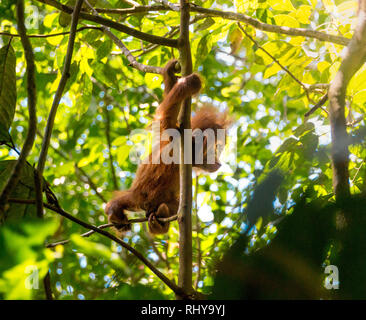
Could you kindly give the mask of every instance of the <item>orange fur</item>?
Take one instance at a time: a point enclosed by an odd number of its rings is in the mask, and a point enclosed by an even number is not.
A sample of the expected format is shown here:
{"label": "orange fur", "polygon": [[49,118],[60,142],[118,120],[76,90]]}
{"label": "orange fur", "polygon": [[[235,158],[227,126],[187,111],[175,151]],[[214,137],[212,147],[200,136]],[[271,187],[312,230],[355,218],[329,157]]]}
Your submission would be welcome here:
{"label": "orange fur", "polygon": [[[114,224],[118,230],[123,232],[130,229],[130,226],[124,210],[135,211],[144,210],[148,218],[149,229],[150,233],[154,234],[167,233],[169,226],[169,222],[163,223],[158,221],[156,217],[169,217],[177,213],[179,202],[179,165],[174,163],[170,164],[164,164],[161,160],[159,164],[152,164],[150,160],[149,163],[144,163],[140,164],[137,170],[135,179],[132,184],[131,188],[125,191],[117,192],[114,198],[108,202],[105,210],[108,216],[109,221]],[[177,129],[177,118],[182,101],[198,92],[201,88],[201,82],[200,77],[196,74],[192,74],[186,77],[179,79],[175,74],[178,70],[177,60],[170,60],[163,70],[165,88],[164,99],[156,111],[155,120],[160,120],[161,130],[170,129]],[[204,130],[208,128],[216,129],[224,129],[230,124],[226,113],[221,113],[213,107],[206,106],[197,112],[191,121],[192,129],[198,128]],[[211,171],[215,171],[219,166],[218,162],[214,166],[205,164],[197,165],[193,162],[193,167],[199,167],[204,170]],[[160,153],[166,142],[162,142],[160,146]],[[152,159],[151,153],[148,159]]]}

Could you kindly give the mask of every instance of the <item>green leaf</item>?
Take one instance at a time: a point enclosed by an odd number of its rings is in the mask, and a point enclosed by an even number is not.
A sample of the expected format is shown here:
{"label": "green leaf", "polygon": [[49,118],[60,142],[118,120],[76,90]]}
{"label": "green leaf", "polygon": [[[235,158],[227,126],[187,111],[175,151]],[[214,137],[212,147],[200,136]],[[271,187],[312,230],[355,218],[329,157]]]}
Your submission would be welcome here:
{"label": "green leaf", "polygon": [[209,17],[202,22],[196,25],[194,29],[196,31],[194,32],[205,30],[212,26],[214,23],[215,25],[215,20],[213,18]]}
{"label": "green leaf", "polygon": [[[42,219],[36,218],[30,219],[28,218],[21,221],[13,222],[8,221],[1,227],[0,238],[0,261],[2,261],[0,268],[0,293],[3,293],[6,299],[30,299],[35,292],[30,289],[39,289],[42,280],[48,270],[48,265],[53,259],[52,255],[47,254],[48,249],[44,246],[46,238],[55,232],[59,224],[56,219]],[[30,274],[33,273],[34,279]]]}
{"label": "green leaf", "polygon": [[26,300],[31,299],[35,292],[40,289],[40,280],[44,278],[48,270],[48,263],[45,259],[39,262],[35,260],[30,259],[23,262],[5,271],[0,279],[0,293],[4,294],[5,299],[10,300]]}
{"label": "green leaf", "polygon": [[278,73],[278,72],[282,70],[281,65],[280,67],[277,63],[273,63],[272,66],[271,66],[265,70],[263,77],[265,79],[266,79]]}
{"label": "green leaf", "polygon": [[[366,100],[366,89],[364,89],[362,90],[357,92],[353,97],[353,98],[352,102],[358,104],[363,105]],[[362,109],[365,110],[364,106]]]}
{"label": "green leaf", "polygon": [[[60,26],[65,27],[67,27],[71,22],[71,15],[65,12],[61,12],[59,18],[59,22]],[[67,6],[74,7],[76,0],[68,0],[66,3]]]}
{"label": "green leaf", "polygon": [[79,117],[87,112],[90,106],[92,99],[93,84],[90,78],[87,74],[84,73],[80,81],[79,91],[77,96],[76,103],[79,107],[77,110],[77,113],[78,117]]}
{"label": "green leaf", "polygon": [[0,125],[0,146],[3,142],[4,143],[11,141],[11,138],[9,133],[4,127]]}
{"label": "green leaf", "polygon": [[295,11],[295,9],[291,1],[292,0],[270,0],[268,1],[271,7],[276,10],[283,11]]}
{"label": "green leaf", "polygon": [[286,139],[276,152],[276,154],[282,153],[288,151],[293,152],[295,147],[297,146],[298,142],[299,141],[293,138],[289,138],[287,139]]}
{"label": "green leaf", "polygon": [[317,65],[318,70],[322,73],[328,68],[329,68],[330,64],[329,62],[325,61],[320,61]]}
{"label": "green leaf", "polygon": [[302,136],[306,132],[314,130],[314,124],[311,122],[307,122],[303,124],[302,124],[293,131],[295,136],[298,137]]}
{"label": "green leaf", "polygon": [[302,144],[303,148],[303,152],[305,159],[311,160],[313,157],[319,142],[319,140],[318,136],[311,132],[309,132],[301,136],[300,140]]}
{"label": "green leaf", "polygon": [[104,64],[100,62],[94,64],[94,75],[98,81],[102,82],[104,84],[109,87],[114,88],[119,88],[119,85],[116,76],[116,70],[113,69],[108,63]]}
{"label": "green leaf", "polygon": [[310,19],[312,8],[312,7],[308,5],[301,5],[299,9],[296,12],[296,17],[300,23],[305,24],[309,24],[310,22],[309,17]]}
{"label": "green leaf", "polygon": [[[284,45],[280,42],[276,41],[271,41],[266,43],[261,47],[268,52],[273,53],[271,54],[276,53],[281,51],[281,46]],[[262,50],[258,49],[255,52],[256,55],[261,57],[263,60],[264,64],[268,65],[269,64],[273,62],[272,58],[268,56],[268,54]]]}
{"label": "green leaf", "polygon": [[[20,177],[20,181],[12,193],[10,198],[29,199],[34,199],[35,195],[34,189],[34,169],[30,166],[26,164],[23,168]],[[6,220],[18,220],[26,216],[36,216],[36,210],[35,205],[29,204],[9,203],[10,207],[6,212]],[[16,160],[8,160],[4,161],[0,161],[0,190],[2,190],[8,180],[13,169],[16,163]]]}
{"label": "green leaf", "polygon": [[6,134],[8,131],[12,123],[14,117],[16,104],[17,95],[16,88],[16,59],[14,50],[10,43],[0,49],[0,141],[8,141],[10,136]]}
{"label": "green leaf", "polygon": [[100,60],[109,55],[112,49],[113,44],[112,41],[108,40],[106,40],[98,47],[97,52],[97,60]]}
{"label": "green leaf", "polygon": [[124,146],[120,146],[117,151],[117,160],[120,165],[124,164],[124,163],[126,160],[128,158],[131,147],[128,145],[122,145]]}
{"label": "green leaf", "polygon": [[73,234],[70,239],[84,254],[98,258],[103,258],[114,267],[122,271],[127,272],[129,271],[129,269],[125,262],[121,258],[119,255],[113,252],[106,246],[100,243],[93,242],[82,237],[76,234]]}
{"label": "green leaf", "polygon": [[145,76],[145,80],[148,87],[152,89],[161,87],[162,82],[162,77],[159,76],[155,74],[150,73],[146,73]]}
{"label": "green leaf", "polygon": [[43,22],[44,26],[48,28],[52,28],[54,20],[56,19],[59,14],[56,12],[54,13],[48,14],[44,17]]}
{"label": "green leaf", "polygon": [[211,34],[207,33],[209,34],[204,35],[199,42],[197,47],[196,58],[196,65],[198,65],[202,63],[203,61],[207,56],[211,50],[212,46],[212,38]]}
{"label": "green leaf", "polygon": [[284,187],[280,187],[278,194],[278,198],[281,204],[285,204],[286,200],[287,202],[288,194],[288,190]]}
{"label": "green leaf", "polygon": [[138,284],[136,284],[132,286],[128,284],[124,284],[119,285],[116,289],[117,292],[115,296],[113,296],[113,299],[126,300],[126,299],[131,300],[162,300],[167,298],[158,291],[158,290],[146,285]]}
{"label": "green leaf", "polygon": [[59,222],[55,219],[25,218],[20,221],[8,221],[1,227],[0,240],[0,259],[2,263],[0,266],[0,270],[6,270],[9,266],[21,263],[27,260],[36,260],[43,254],[45,239],[56,231]]}
{"label": "green leaf", "polygon": [[288,15],[283,14],[279,14],[274,17],[276,24],[280,26],[283,26],[297,28],[299,27],[299,22],[294,18]]}

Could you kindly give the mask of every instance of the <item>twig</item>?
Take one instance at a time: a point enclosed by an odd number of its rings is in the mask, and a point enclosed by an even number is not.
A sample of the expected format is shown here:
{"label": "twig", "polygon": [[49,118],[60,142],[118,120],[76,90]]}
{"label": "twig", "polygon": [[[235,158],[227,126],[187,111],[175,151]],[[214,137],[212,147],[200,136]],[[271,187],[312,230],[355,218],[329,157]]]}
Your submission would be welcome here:
{"label": "twig", "polygon": [[134,67],[136,69],[146,73],[153,73],[160,74],[162,73],[162,69],[161,67],[145,65],[136,61],[136,59],[131,53],[128,49],[119,38],[117,38],[114,34],[110,32],[104,31],[120,49],[130,63],[130,66]]}
{"label": "twig", "polygon": [[239,60],[245,62],[247,61],[247,58],[243,57],[241,57],[238,55],[228,52],[227,52],[223,50],[218,47],[214,47],[216,48],[212,48],[216,51],[214,52],[218,52],[232,57],[236,59],[237,60]]}
{"label": "twig", "polygon": [[[160,74],[162,72],[162,68],[158,67],[144,65],[136,61],[136,59],[127,48],[120,39],[113,34],[108,27],[102,25],[102,29],[105,34],[112,39],[113,42],[119,47],[130,63],[130,65],[139,70],[143,72],[147,72]],[[95,16],[99,16],[97,11],[91,6],[87,0],[85,0],[85,1]]]}
{"label": "twig", "polygon": [[[178,47],[178,42],[174,39],[167,39],[162,37],[149,34],[145,33],[129,27],[123,24],[95,15],[83,12],[80,12],[80,18],[85,20],[94,22],[106,27],[109,27],[137,38],[151,43],[154,43],[170,47]],[[69,14],[73,13],[73,8],[62,4],[55,0],[35,0],[37,1],[54,7],[60,10]]]}
{"label": "twig", "polygon": [[259,44],[250,34],[246,32],[239,22],[238,21],[238,25],[240,29],[256,46],[264,52],[277,64],[292,78],[303,88],[306,94],[309,101],[312,101],[312,99],[310,98],[308,90],[305,84],[304,84],[298,79],[294,76],[292,72],[291,72],[284,66],[270,53]]}
{"label": "twig", "polygon": [[[60,242],[51,243],[46,245],[47,248],[51,248],[55,247],[59,245],[63,245],[67,244],[72,240],[66,239],[68,240],[58,241]],[[96,232],[94,230],[90,230],[90,231],[84,233],[79,236],[84,237],[88,237]],[[99,229],[103,229],[111,227],[113,227],[113,224],[103,224],[105,225],[100,225],[96,227]]]}
{"label": "twig", "polygon": [[[152,44],[146,47],[147,48],[138,49],[138,51],[143,51],[136,57],[141,57],[141,56],[154,50],[159,47],[161,46],[157,44]],[[172,27],[172,28],[169,32],[164,35],[164,37],[170,38],[174,36],[179,33],[179,27]],[[132,54],[132,51],[131,52]]]}
{"label": "twig", "polygon": [[359,167],[358,167],[354,176],[351,181],[352,186],[353,185],[355,181],[355,180],[358,175],[360,171],[360,170],[364,164],[364,160],[363,160]]}
{"label": "twig", "polygon": [[[84,177],[86,179],[86,183],[88,183],[92,189],[101,200],[105,203],[109,202],[104,197],[98,190],[98,188],[92,180],[90,176],[80,167],[75,163],[74,167],[75,167],[77,177],[79,172],[82,175],[78,178],[83,182],[85,181],[82,181],[82,177]],[[69,159],[64,155],[62,153],[62,157],[64,157],[65,159]],[[61,153],[58,154],[61,155]],[[55,150],[57,153],[56,149]]]}
{"label": "twig", "polygon": [[[151,44],[145,48],[134,50],[135,52],[139,51],[143,51],[136,57],[139,57],[154,50],[160,46],[161,45],[155,44]],[[173,26],[169,32],[164,35],[164,37],[171,38],[180,32],[179,31],[180,27],[178,26]],[[203,15],[196,15],[192,20],[191,18],[190,24],[193,24],[202,19],[207,18]],[[132,53],[132,49],[130,52]]]}
{"label": "twig", "polygon": [[[326,94],[322,96],[318,103],[312,107],[309,111],[305,113],[304,117],[307,118],[312,114],[318,109],[322,107],[328,99],[328,93],[326,93]],[[323,110],[326,112],[327,112],[324,108]]]}
{"label": "twig", "polygon": [[[78,224],[87,229],[92,230],[96,233],[100,234],[112,240],[120,245],[129,251],[133,254],[142,262],[159,278],[176,294],[185,298],[189,298],[186,292],[181,288],[177,286],[174,282],[169,279],[162,273],[149,261],[139,252],[125,242],[113,235],[108,232],[101,229],[95,226],[89,224],[73,216],[62,209],[61,208],[57,208],[51,205],[44,203],[45,207],[74,222]],[[27,200],[22,203],[35,203],[35,200]],[[20,199],[11,199],[17,201],[19,204]]]}
{"label": "twig", "polygon": [[77,0],[74,11],[73,11],[71,24],[70,33],[63,71],[52,105],[48,118],[44,136],[42,143],[41,151],[38,162],[37,167],[38,179],[36,179],[36,187],[37,207],[37,211],[39,215],[43,215],[42,185],[37,185],[41,180],[43,173],[53,128],[55,118],[60,101],[63,94],[64,89],[70,75],[70,69],[77,27],[79,16],[83,2],[83,0]]}
{"label": "twig", "polygon": [[314,84],[305,84],[305,85],[309,91],[326,90],[328,90],[329,86],[329,84],[327,83],[316,83]]}
{"label": "twig", "polygon": [[142,14],[140,13],[145,13],[157,11],[163,11],[170,10],[164,5],[160,5],[142,6],[138,5],[140,6],[135,6],[131,8],[122,8],[124,9],[116,8],[95,8],[98,13],[102,13],[115,14],[124,15],[137,13]]}
{"label": "twig", "polygon": [[44,288],[45,288],[46,298],[48,300],[53,300],[53,296],[52,292],[51,283],[50,273],[49,270],[43,280]]}
{"label": "twig", "polygon": [[[32,199],[21,199],[11,198],[10,197],[9,202],[13,203],[26,204],[32,205],[36,203],[36,201]],[[149,218],[136,218],[134,219],[129,219],[127,223],[126,224],[140,223],[147,222]],[[176,215],[166,218],[158,218],[157,216],[157,220],[161,222],[171,222],[177,220],[177,215]],[[70,240],[64,240],[62,241],[46,245],[48,246],[46,247],[54,247],[58,245],[62,245],[66,244],[70,242]],[[106,224],[102,225],[96,227],[102,229],[113,227],[115,227],[115,225],[110,223]],[[88,237],[96,232],[96,231],[92,230],[87,232],[80,235],[80,236],[84,237]],[[44,206],[49,209],[54,211],[55,207],[51,205],[44,203]]]}
{"label": "twig", "polygon": [[112,177],[113,185],[114,189],[117,190],[119,189],[118,181],[116,175],[114,164],[114,159],[112,153],[112,146],[110,134],[110,118],[109,111],[106,107],[102,110],[104,110],[106,124],[105,129],[105,133],[108,147],[109,157],[110,169]]}
{"label": "twig", "polygon": [[[119,108],[122,112],[123,116],[128,132],[131,132],[131,129],[127,118],[126,113],[123,106],[119,106]],[[130,106],[127,97],[126,99],[126,103],[129,109],[130,109]]]}
{"label": "twig", "polygon": [[[27,97],[29,115],[28,126],[28,131],[22,150],[6,184],[0,195],[0,216],[4,213],[5,207],[10,196],[20,180],[22,170],[26,162],[26,159],[33,146],[35,138],[37,126],[36,105],[37,101],[36,92],[36,85],[35,76],[36,70],[34,62],[34,56],[32,47],[26,33],[26,28],[24,22],[24,0],[18,0],[17,7],[17,18],[18,30],[24,50],[26,63],[27,79],[27,89],[28,99]],[[10,41],[9,43],[9,50],[10,48]]]}
{"label": "twig", "polygon": [[[9,202],[23,204],[35,204],[36,202],[36,200],[32,199],[23,199],[11,198],[10,197]],[[178,215],[173,215],[173,216],[165,218],[157,217],[156,219],[161,222],[170,222],[174,221],[178,219]],[[130,219],[125,223],[127,224],[140,223],[149,221],[148,220],[148,218],[144,217],[145,218],[140,218]],[[44,206],[51,209],[52,210],[53,206],[48,204],[44,203]],[[113,224],[108,224],[108,228],[109,227],[116,226]],[[106,226],[107,228],[107,225],[105,225]]]}
{"label": "twig", "polygon": [[176,5],[166,0],[160,0],[161,3],[165,5],[165,6],[170,8],[172,10],[178,12],[180,11],[180,8]]}
{"label": "twig", "polygon": [[348,169],[349,155],[348,146],[349,142],[346,128],[345,109],[345,97],[348,84],[352,77],[366,61],[366,0],[359,0],[358,21],[354,34],[346,49],[345,54],[338,71],[335,76],[330,86],[328,93],[330,103],[329,108],[331,129],[332,147],[333,184],[334,191],[337,201],[349,196],[350,192],[349,185],[349,173]]}
{"label": "twig", "polygon": [[365,117],[361,116],[356,119],[352,121],[346,123],[347,128],[348,127],[352,127],[354,126],[363,120],[365,119],[363,118]]}

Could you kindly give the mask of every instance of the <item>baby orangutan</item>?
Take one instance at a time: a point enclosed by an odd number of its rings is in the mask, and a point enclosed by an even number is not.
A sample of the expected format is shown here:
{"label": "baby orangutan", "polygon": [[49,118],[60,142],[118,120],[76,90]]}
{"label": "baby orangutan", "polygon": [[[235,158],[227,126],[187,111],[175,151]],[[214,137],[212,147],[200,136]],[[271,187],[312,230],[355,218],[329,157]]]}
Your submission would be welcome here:
{"label": "baby orangutan", "polygon": [[[150,153],[148,163],[144,162],[139,165],[132,186],[128,190],[116,192],[115,196],[107,205],[105,209],[109,222],[114,224],[120,233],[132,229],[124,210],[133,211],[145,210],[148,219],[149,233],[156,234],[166,233],[169,228],[169,222],[161,222],[157,218],[171,217],[177,213],[179,202],[179,163],[165,164],[163,160],[158,163],[151,161],[153,157]],[[191,96],[198,93],[201,88],[201,81],[199,76],[195,73],[179,79],[176,75],[179,70],[179,64],[177,60],[170,60],[163,70],[164,84],[164,100],[157,109],[154,121],[159,121],[161,133],[168,129],[178,129],[177,119],[182,101]],[[207,106],[200,109],[192,119],[191,123],[193,132],[192,150],[199,150],[195,146],[194,130],[199,129],[203,130],[212,129],[216,137],[219,129],[226,129],[229,123],[226,112],[221,113],[213,107]],[[203,163],[196,163],[194,154],[191,166],[210,172],[216,171],[220,166],[216,156],[214,161],[207,161],[208,145],[207,139],[205,135],[200,151],[203,155]],[[161,140],[158,157],[160,158],[163,148],[170,142]],[[213,148],[216,148],[216,141]]]}

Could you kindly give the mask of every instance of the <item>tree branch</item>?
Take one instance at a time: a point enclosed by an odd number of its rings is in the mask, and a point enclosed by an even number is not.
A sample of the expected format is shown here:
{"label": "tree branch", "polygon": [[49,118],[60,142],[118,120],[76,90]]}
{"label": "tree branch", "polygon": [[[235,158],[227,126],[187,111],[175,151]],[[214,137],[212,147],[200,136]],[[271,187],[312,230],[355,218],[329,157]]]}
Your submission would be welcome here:
{"label": "tree branch", "polygon": [[[166,38],[149,34],[136,30],[127,26],[105,18],[84,12],[80,12],[80,18],[85,20],[94,22],[104,26],[109,27],[137,38],[148,42],[162,45],[170,47],[178,47],[178,42],[174,39],[166,39]],[[35,0],[37,1],[54,7],[60,10],[69,14],[73,13],[73,8],[62,4],[57,1],[53,0]]]}
{"label": "tree branch", "polygon": [[[313,38],[318,40],[346,46],[350,40],[346,37],[328,34],[320,31],[302,28],[294,28],[267,24],[241,13],[230,12],[204,8],[195,5],[191,5],[190,11],[201,13],[208,16],[243,22],[259,30],[267,32],[290,35],[291,36],[301,36],[309,38]],[[169,44],[157,43],[163,41],[158,37],[154,39],[149,37],[156,37],[133,29],[126,26],[101,17],[97,19],[86,13],[82,12],[80,17],[86,20],[93,21],[131,35],[143,40],[153,43],[175,47],[177,47],[176,39]],[[121,15],[154,11],[174,10],[168,6],[155,5],[153,6],[138,6],[126,9],[95,9],[100,13],[121,14]],[[50,5],[70,14],[73,9],[54,0],[37,0],[38,1]]]}
{"label": "tree branch", "polygon": [[166,5],[160,5],[142,6],[138,5],[140,6],[135,6],[131,8],[122,8],[124,9],[116,8],[117,9],[111,8],[95,8],[98,13],[102,13],[115,14],[124,15],[138,13],[145,13],[157,11],[166,11],[170,9],[165,6]]}
{"label": "tree branch", "polygon": [[[113,42],[117,45],[130,63],[130,66],[134,67],[136,69],[146,73],[153,73],[160,74],[162,73],[162,69],[161,67],[145,65],[141,63],[137,62],[136,58],[134,57],[128,49],[119,38],[116,37],[113,33],[108,30],[104,30],[105,34],[111,38]],[[158,46],[157,44],[154,46]]]}
{"label": "tree branch", "polygon": [[[313,38],[322,41],[338,44],[343,46],[347,45],[350,39],[342,36],[333,35],[318,31],[304,28],[294,28],[267,24],[241,13],[230,12],[204,8],[191,4],[190,11],[204,14],[205,16],[218,17],[225,19],[243,22],[259,30],[267,32],[290,35],[291,36],[301,36],[309,38]],[[98,12],[103,13],[119,14],[123,15],[127,14],[151,12],[156,11],[177,10],[165,5],[156,5],[152,6],[137,6],[133,8],[123,9],[97,9]],[[164,0],[160,0],[164,3],[169,1]]]}
{"label": "tree branch", "polygon": [[[108,27],[102,26],[102,29],[105,34],[119,47],[130,63],[131,66],[141,71],[146,73],[147,72],[161,74],[163,68],[157,67],[144,65],[136,61],[136,59],[131,53],[121,40],[112,33]],[[91,6],[87,0],[85,0],[85,1],[95,16],[98,16],[98,12]]]}
{"label": "tree branch", "polygon": [[26,63],[27,79],[27,87],[28,99],[27,97],[29,115],[28,126],[28,131],[22,150],[5,186],[0,195],[0,216],[4,213],[7,202],[12,192],[17,185],[20,179],[22,170],[26,162],[26,159],[32,148],[34,143],[37,128],[36,105],[37,101],[35,76],[36,70],[34,62],[34,56],[32,47],[26,33],[26,28],[24,22],[24,0],[18,0],[17,7],[17,18],[18,30],[24,50]]}
{"label": "tree branch", "polygon": [[[135,52],[139,51],[143,51],[136,57],[139,57],[154,50],[160,46],[161,45],[155,44],[150,44],[150,45],[144,48],[139,49],[135,50]],[[171,26],[171,30],[165,34],[165,37],[171,38],[172,37],[179,33],[179,27],[174,27],[176,26],[172,27]],[[131,52],[132,54],[132,51]]]}
{"label": "tree branch", "polygon": [[303,28],[293,28],[281,26],[267,24],[248,16],[244,14],[232,12],[227,12],[205,8],[199,7],[200,6],[191,5],[191,11],[208,15],[206,16],[220,17],[224,19],[239,21],[252,26],[257,29],[268,32],[282,34],[286,34],[292,36],[300,36],[317,39],[322,41],[334,43],[345,46],[349,43],[350,39],[340,36],[332,35],[321,32],[315,30],[311,30]]}
{"label": "tree branch", "polygon": [[329,84],[327,83],[316,83],[314,84],[305,84],[305,85],[309,91],[313,91],[328,90],[329,86]]}
{"label": "tree branch", "polygon": [[366,0],[359,0],[358,22],[353,36],[346,49],[341,65],[330,86],[328,93],[330,103],[329,108],[331,129],[332,145],[333,186],[335,194],[337,199],[341,199],[350,195],[348,166],[349,158],[348,143],[349,143],[346,129],[345,108],[345,97],[348,84],[352,77],[357,71],[366,62]]}
{"label": "tree branch", "polygon": [[[189,293],[193,291],[192,284],[192,219],[191,215],[192,205],[192,164],[186,164],[185,155],[192,155],[192,143],[184,145],[185,135],[181,134],[180,183],[179,224],[179,277],[178,284],[185,292]],[[192,61],[189,37],[189,25],[190,21],[189,4],[188,0],[180,0],[181,17],[180,24],[180,29],[179,48],[182,76],[186,76],[192,73]],[[187,129],[191,129],[191,98],[187,98],[182,104],[178,120],[180,131],[182,133]]]}
{"label": "tree branch", "polygon": [[45,277],[44,276],[43,282],[45,289],[46,299],[49,300],[53,300],[53,296],[52,292],[51,283],[50,272],[48,271]]}
{"label": "tree branch", "polygon": [[112,146],[110,134],[110,116],[109,111],[106,107],[104,108],[103,108],[105,116],[106,125],[105,130],[106,138],[108,147],[109,155],[110,170],[111,172],[113,184],[114,189],[117,190],[119,189],[118,181],[117,178],[114,165],[114,159],[112,153]]}
{"label": "tree branch", "polygon": [[[176,294],[185,298],[190,298],[183,289],[177,286],[174,282],[169,279],[162,273],[149,261],[139,252],[135,249],[120,239],[99,227],[94,226],[87,223],[73,216],[62,209],[61,208],[57,208],[51,205],[44,203],[45,207],[74,222],[78,224],[87,229],[91,230],[108,238],[120,245],[129,251],[133,254],[143,263],[159,278]],[[25,203],[35,203],[35,200],[28,200],[12,199],[12,202]]]}
{"label": "tree branch", "polygon": [[[29,199],[22,199],[10,198],[9,201],[10,203],[31,204],[35,204],[37,200]],[[147,222],[148,218],[144,217],[144,218],[129,219],[126,224],[140,223]],[[179,216],[175,215],[167,218],[157,218],[158,221],[163,222],[171,222],[177,220],[178,217]],[[54,247],[58,245],[64,245],[70,242],[70,240],[65,240],[54,243],[48,244],[47,247]],[[115,227],[115,225],[111,223],[107,224],[97,226],[97,228],[102,229],[113,227]],[[84,237],[88,237],[96,232],[92,230],[87,232],[80,235],[80,236]],[[55,207],[48,204],[44,203],[44,206],[49,209],[54,211]]]}
{"label": "tree branch", "polygon": [[[160,46],[156,44],[150,44],[150,45],[144,48],[139,49],[131,50],[131,54],[132,52],[136,52],[143,51],[136,57],[139,57],[145,54],[154,50]],[[180,26],[172,26],[170,31],[165,34],[164,37],[171,38],[177,34],[179,33]],[[203,15],[196,15],[192,20],[191,18],[190,24],[193,24],[202,19],[207,18]]]}
{"label": "tree branch", "polygon": [[[305,118],[306,119],[318,109],[322,107],[328,99],[328,93],[324,94],[326,95],[321,96],[323,97],[319,100],[320,101],[313,106],[308,112],[306,112],[304,116]],[[324,111],[326,111],[325,109]]]}
{"label": "tree branch", "polygon": [[160,2],[164,5],[166,6],[164,7],[168,7],[172,10],[178,12],[180,11],[180,8],[176,5],[166,0],[160,0]]}
{"label": "tree branch", "polygon": [[[51,243],[46,245],[47,248],[53,248],[59,245],[63,245],[67,244],[72,240],[66,239],[68,240],[58,241],[60,242]],[[97,228],[102,230],[103,229],[113,227],[113,224],[105,224],[97,226]],[[95,233],[94,229],[84,233],[79,236],[83,237],[88,237]]]}
{"label": "tree branch", "polygon": [[64,89],[70,75],[69,73],[73,51],[76,34],[77,27],[79,16],[83,2],[83,0],[77,0],[72,16],[72,19],[68,44],[63,70],[60,82],[58,86],[48,118],[44,136],[42,143],[41,151],[38,162],[37,167],[38,178],[36,180],[36,186],[37,208],[38,215],[43,215],[42,186],[42,178],[51,137],[55,118],[57,111],[59,103],[63,94]]}
{"label": "tree branch", "polygon": [[195,290],[197,290],[201,275],[202,259],[201,245],[200,236],[201,229],[200,224],[200,220],[198,216],[198,205],[197,201],[198,197],[198,193],[199,183],[198,184],[199,177],[200,176],[196,175],[195,183],[195,187],[194,200],[195,205],[194,209],[196,221],[196,235],[197,255],[197,268],[198,268],[194,286]]}

